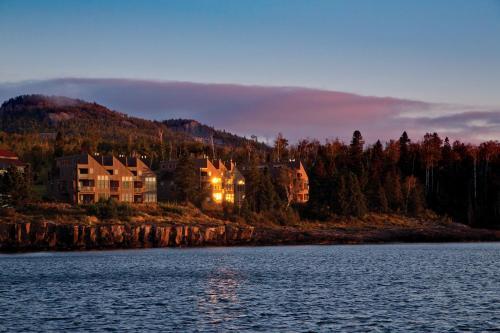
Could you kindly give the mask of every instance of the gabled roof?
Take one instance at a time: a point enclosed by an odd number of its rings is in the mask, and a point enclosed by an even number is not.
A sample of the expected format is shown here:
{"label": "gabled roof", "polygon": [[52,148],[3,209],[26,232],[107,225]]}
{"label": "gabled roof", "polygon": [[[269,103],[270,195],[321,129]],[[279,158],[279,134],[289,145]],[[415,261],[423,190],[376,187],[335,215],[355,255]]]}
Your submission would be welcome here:
{"label": "gabled roof", "polygon": [[226,166],[222,161],[223,160],[218,159],[213,162],[214,167],[219,170],[222,171],[226,171],[228,170]]}

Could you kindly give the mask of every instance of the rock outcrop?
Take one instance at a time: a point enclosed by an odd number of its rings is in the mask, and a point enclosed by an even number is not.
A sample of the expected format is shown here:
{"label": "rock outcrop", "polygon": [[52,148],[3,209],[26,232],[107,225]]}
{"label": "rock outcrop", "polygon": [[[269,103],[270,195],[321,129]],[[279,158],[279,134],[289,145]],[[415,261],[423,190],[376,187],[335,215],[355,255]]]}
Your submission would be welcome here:
{"label": "rock outcrop", "polygon": [[371,221],[341,221],[319,224],[305,228],[286,226],[263,226],[257,227],[218,220],[212,224],[204,222],[187,224],[168,222],[124,222],[99,221],[95,218],[89,218],[80,223],[62,223],[32,220],[23,222],[3,221],[0,217],[0,252],[42,251],[49,250],[80,250],[170,247],[185,247],[251,245],[320,244],[351,244],[405,242],[457,242],[500,241],[500,230],[474,229],[460,224],[435,220],[422,220],[391,216],[377,216],[382,222],[374,220],[373,215]]}
{"label": "rock outcrop", "polygon": [[37,223],[28,222],[24,223],[0,223],[0,251],[74,250],[137,248],[168,247],[224,246],[231,245],[244,245],[254,241],[254,228],[250,226],[224,225],[215,226],[195,225],[180,225],[138,224],[104,224],[94,225],[60,224],[49,222],[43,222]]}

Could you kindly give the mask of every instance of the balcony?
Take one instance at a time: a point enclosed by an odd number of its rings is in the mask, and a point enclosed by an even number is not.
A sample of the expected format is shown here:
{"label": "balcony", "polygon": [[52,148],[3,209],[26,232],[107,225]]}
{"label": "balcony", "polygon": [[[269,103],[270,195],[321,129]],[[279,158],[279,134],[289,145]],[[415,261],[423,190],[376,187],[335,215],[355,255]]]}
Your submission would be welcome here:
{"label": "balcony", "polygon": [[110,192],[115,193],[117,193],[119,191],[119,187],[110,187]]}
{"label": "balcony", "polygon": [[95,191],[95,187],[93,186],[78,186],[78,191],[83,192],[93,192]]}

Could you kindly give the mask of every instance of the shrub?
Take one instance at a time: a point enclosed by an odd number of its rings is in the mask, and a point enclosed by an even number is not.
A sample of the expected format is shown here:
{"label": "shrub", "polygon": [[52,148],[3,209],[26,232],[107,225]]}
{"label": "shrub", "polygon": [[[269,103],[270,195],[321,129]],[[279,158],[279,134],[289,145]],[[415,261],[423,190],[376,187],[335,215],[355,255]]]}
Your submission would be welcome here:
{"label": "shrub", "polygon": [[185,207],[175,203],[165,202],[161,203],[159,203],[159,206],[161,210],[165,213],[171,213],[179,215],[182,215],[185,211],[186,208]]}
{"label": "shrub", "polygon": [[118,202],[115,200],[110,198],[108,199],[100,199],[97,203],[87,206],[87,214],[95,216],[102,219],[125,218],[135,215],[137,212],[130,204],[122,202]]}

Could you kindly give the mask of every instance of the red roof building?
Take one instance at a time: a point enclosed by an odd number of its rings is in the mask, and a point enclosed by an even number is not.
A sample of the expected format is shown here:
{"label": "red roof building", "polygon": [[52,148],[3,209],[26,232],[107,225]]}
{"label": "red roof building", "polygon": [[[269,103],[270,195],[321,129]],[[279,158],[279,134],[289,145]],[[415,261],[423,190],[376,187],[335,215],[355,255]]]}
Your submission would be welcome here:
{"label": "red roof building", "polygon": [[27,164],[21,161],[18,157],[14,152],[8,150],[0,149],[0,173],[5,172],[10,168],[12,167],[16,167],[19,171],[24,172],[24,171],[27,166]]}

